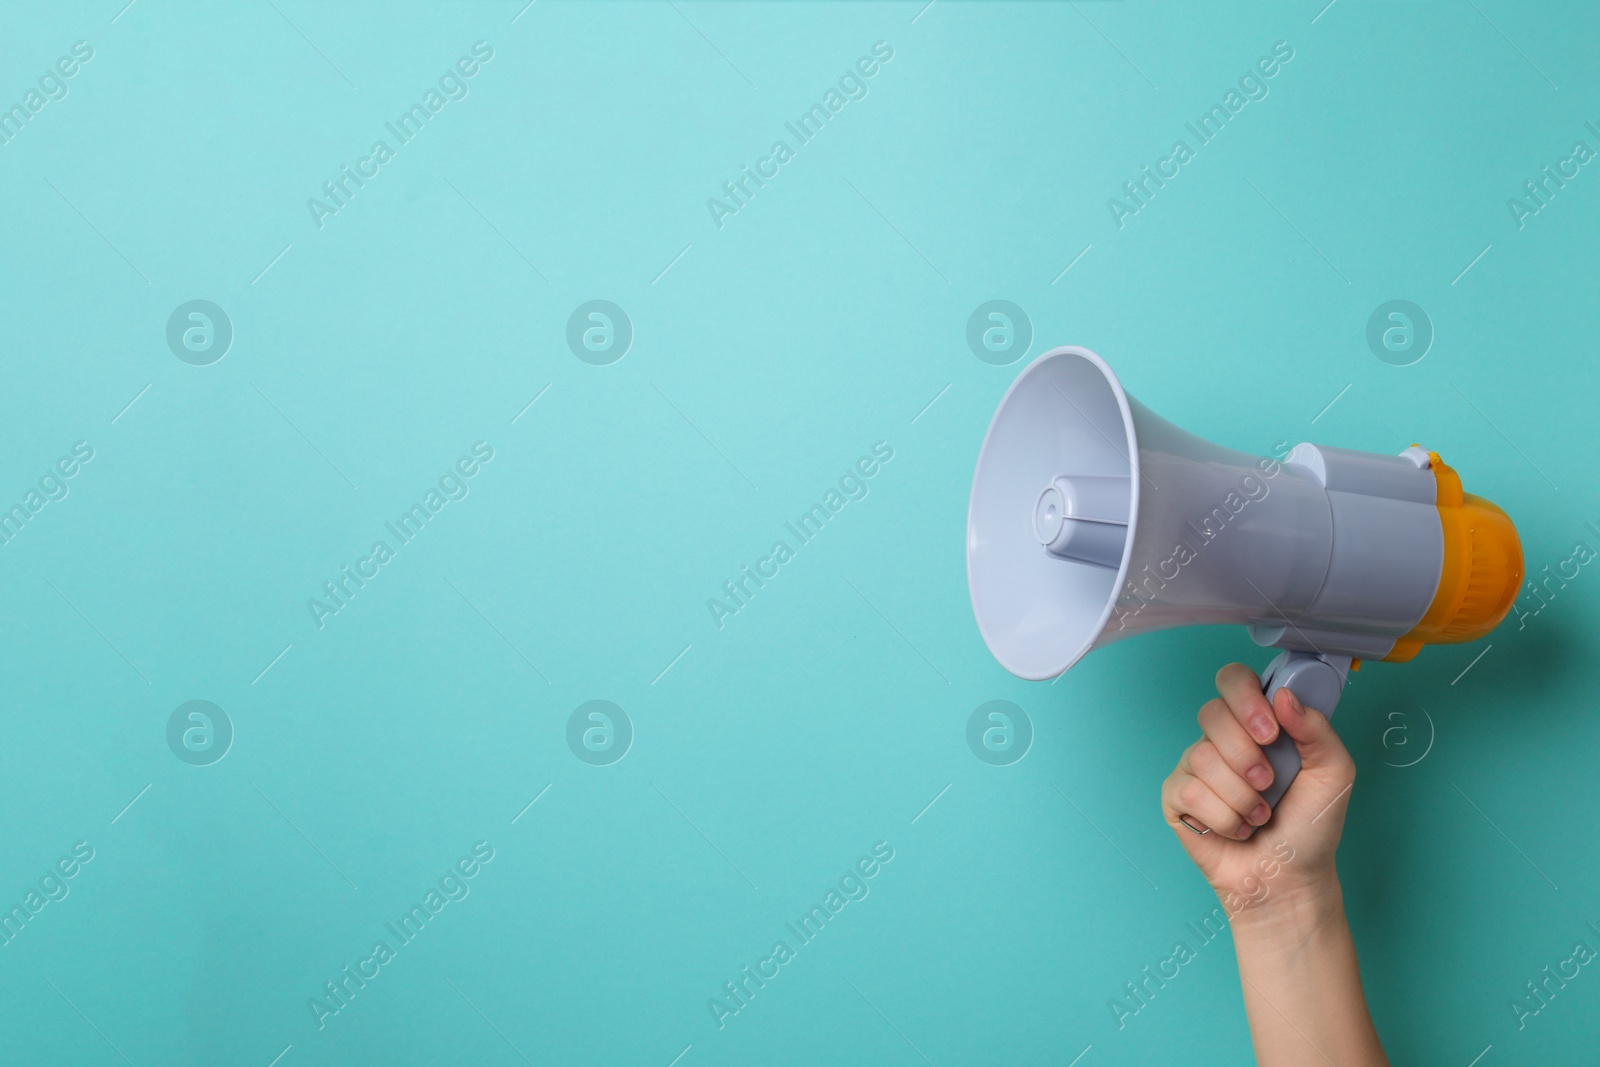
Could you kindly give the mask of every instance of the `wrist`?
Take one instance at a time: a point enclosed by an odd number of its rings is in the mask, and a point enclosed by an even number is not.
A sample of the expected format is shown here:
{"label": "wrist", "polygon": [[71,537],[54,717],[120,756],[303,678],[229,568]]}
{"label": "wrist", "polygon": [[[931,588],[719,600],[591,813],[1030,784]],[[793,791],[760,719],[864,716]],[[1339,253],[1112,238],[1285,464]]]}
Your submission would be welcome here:
{"label": "wrist", "polygon": [[1347,929],[1341,887],[1336,874],[1330,871],[1327,877],[1276,894],[1244,909],[1233,917],[1232,924],[1235,942],[1240,952],[1249,949],[1279,950],[1303,948],[1330,930]]}
{"label": "wrist", "polygon": [[1388,1064],[1366,1006],[1355,948],[1343,906],[1341,889],[1331,866],[1324,876],[1301,885],[1253,913],[1239,915],[1232,926],[1240,976],[1258,1062],[1263,1065],[1307,1064],[1307,1044],[1322,1054],[1318,1062],[1384,1067]]}

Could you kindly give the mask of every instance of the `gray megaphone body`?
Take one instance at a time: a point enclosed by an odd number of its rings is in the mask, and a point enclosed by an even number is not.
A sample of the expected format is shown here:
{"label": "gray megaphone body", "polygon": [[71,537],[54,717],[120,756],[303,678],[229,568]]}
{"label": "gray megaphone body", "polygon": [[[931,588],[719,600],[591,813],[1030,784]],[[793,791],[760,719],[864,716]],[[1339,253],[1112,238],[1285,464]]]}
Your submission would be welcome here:
{"label": "gray megaphone body", "polygon": [[[1027,680],[1053,679],[1091,650],[1134,634],[1191,624],[1241,624],[1258,644],[1282,650],[1261,676],[1267,697],[1286,685],[1306,705],[1332,715],[1351,669],[1365,659],[1409,660],[1424,643],[1469,641],[1488,632],[1506,615],[1522,584],[1522,553],[1514,526],[1496,505],[1462,492],[1456,472],[1417,445],[1391,456],[1300,443],[1281,460],[1226,449],[1174,426],[1127,394],[1106,362],[1088,349],[1068,346],[1045,353],[1026,368],[999,403],[980,452],[970,498],[966,546],[970,597],[982,637],[1002,667]],[[1276,778],[1262,795],[1274,807],[1300,769],[1299,753],[1286,733],[1265,749]]]}

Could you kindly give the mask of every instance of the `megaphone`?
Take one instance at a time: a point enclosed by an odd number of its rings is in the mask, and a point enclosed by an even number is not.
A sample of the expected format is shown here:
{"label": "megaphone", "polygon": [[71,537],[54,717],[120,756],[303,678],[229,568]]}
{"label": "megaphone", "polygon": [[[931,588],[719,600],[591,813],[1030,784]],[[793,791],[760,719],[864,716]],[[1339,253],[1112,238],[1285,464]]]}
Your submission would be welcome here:
{"label": "megaphone", "polygon": [[[1227,449],[1172,425],[1128,395],[1107,363],[1089,349],[1067,345],[1040,356],[1015,380],[995,411],[977,462],[969,504],[966,553],[970,598],[982,637],[1001,666],[1027,680],[1053,679],[1093,650],[1129,636],[1182,625],[1239,624],[1260,645],[1281,650],[1261,676],[1267,698],[1286,685],[1305,705],[1332,715],[1351,671],[1363,660],[1409,661],[1424,644],[1472,641],[1489,632],[1506,616],[1523,582],[1522,550],[1514,524],[1496,504],[1463,492],[1457,472],[1418,445],[1390,456],[1301,443],[1280,460]],[[1293,740],[1283,733],[1265,750],[1276,777],[1262,797],[1274,808],[1301,766]]]}

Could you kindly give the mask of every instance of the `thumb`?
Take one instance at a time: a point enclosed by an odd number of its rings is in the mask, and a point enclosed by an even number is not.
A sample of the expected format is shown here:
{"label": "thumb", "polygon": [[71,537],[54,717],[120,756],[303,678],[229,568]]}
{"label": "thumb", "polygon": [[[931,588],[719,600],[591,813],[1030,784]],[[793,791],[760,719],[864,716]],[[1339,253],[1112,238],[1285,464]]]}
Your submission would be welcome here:
{"label": "thumb", "polygon": [[1306,708],[1291,690],[1285,687],[1274,694],[1273,710],[1284,731],[1293,739],[1300,753],[1304,770],[1324,769],[1348,764],[1351,759],[1346,748],[1326,716],[1315,709]]}

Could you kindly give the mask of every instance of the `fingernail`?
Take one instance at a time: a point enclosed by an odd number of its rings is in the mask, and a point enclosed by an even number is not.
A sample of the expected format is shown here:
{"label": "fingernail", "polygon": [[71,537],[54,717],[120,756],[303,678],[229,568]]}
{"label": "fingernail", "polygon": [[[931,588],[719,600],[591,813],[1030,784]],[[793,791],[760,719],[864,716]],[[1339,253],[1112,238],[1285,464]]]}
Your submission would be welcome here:
{"label": "fingernail", "polygon": [[1249,768],[1245,774],[1247,781],[1258,790],[1263,789],[1272,782],[1272,773],[1266,765],[1256,765]]}
{"label": "fingernail", "polygon": [[1304,715],[1306,709],[1296,694],[1291,690],[1289,692],[1290,701],[1293,711],[1298,715]]}
{"label": "fingernail", "polygon": [[1258,804],[1249,816],[1249,822],[1257,826],[1264,824],[1270,818],[1271,810],[1267,804],[1263,802]]}
{"label": "fingernail", "polygon": [[1273,732],[1273,725],[1271,719],[1264,713],[1258,712],[1249,718],[1249,730],[1253,737],[1260,743],[1266,743],[1271,739]]}
{"label": "fingernail", "polygon": [[1237,837],[1242,840],[1249,838],[1254,831],[1255,827],[1247,824],[1240,827],[1237,833]]}

